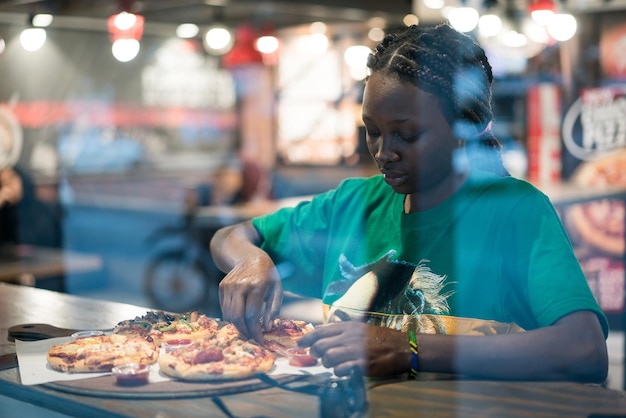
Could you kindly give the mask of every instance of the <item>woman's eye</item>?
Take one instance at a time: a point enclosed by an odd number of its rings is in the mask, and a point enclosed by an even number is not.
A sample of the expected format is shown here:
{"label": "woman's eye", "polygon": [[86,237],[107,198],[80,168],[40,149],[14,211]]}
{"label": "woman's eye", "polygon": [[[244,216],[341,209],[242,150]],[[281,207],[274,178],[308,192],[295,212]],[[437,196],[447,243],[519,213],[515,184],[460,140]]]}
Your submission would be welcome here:
{"label": "woman's eye", "polygon": [[370,130],[366,131],[367,135],[370,137],[376,137],[380,136],[380,132],[372,131],[368,131]]}
{"label": "woman's eye", "polygon": [[417,133],[419,134],[411,135],[403,135],[399,134],[397,135],[399,139],[403,140],[402,141],[411,143],[416,141],[420,138],[421,134],[422,133]]}

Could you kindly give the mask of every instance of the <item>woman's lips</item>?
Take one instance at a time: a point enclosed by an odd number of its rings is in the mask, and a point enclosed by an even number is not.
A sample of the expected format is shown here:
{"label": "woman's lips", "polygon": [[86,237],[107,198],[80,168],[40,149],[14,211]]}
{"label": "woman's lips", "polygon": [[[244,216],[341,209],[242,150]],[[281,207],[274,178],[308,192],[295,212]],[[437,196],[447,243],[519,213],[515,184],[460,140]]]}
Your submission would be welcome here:
{"label": "woman's lips", "polygon": [[403,184],[408,181],[408,176],[403,174],[395,173],[383,173],[384,179],[386,183],[393,187],[395,187],[399,186]]}

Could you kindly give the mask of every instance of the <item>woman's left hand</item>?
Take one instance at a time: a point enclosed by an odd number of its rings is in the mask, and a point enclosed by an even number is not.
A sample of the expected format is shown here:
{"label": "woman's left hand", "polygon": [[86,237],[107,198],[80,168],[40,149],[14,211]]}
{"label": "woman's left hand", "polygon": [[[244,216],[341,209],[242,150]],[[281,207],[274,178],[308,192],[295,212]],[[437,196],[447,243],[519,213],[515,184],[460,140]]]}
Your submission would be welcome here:
{"label": "woman's left hand", "polygon": [[348,321],[344,322],[335,322],[319,326],[311,332],[300,338],[298,342],[298,347],[310,347],[311,355],[320,359],[325,367],[332,368],[337,376],[346,376],[353,367],[359,367],[366,376],[374,377],[391,376],[407,372],[410,367],[411,355],[409,347],[408,335],[403,332],[383,327],[371,325],[356,321]]}

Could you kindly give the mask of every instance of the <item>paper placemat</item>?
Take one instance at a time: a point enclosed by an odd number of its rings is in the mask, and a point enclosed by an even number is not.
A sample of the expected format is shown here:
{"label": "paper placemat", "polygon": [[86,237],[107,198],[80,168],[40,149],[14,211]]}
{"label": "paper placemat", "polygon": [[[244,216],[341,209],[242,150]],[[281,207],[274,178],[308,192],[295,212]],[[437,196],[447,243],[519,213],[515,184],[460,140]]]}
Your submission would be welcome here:
{"label": "paper placemat", "polygon": [[[54,370],[47,364],[46,354],[53,345],[60,344],[71,340],[70,336],[36,341],[27,341],[15,340],[21,383],[25,385],[34,385],[52,382],[76,380],[109,375],[111,372],[99,373],[65,373]],[[287,358],[277,357],[274,368],[267,375],[317,375],[330,378],[335,376],[332,370],[320,365],[309,367],[300,368],[289,365]],[[175,380],[160,373],[158,364],[154,363],[150,370],[149,383],[165,382]]]}

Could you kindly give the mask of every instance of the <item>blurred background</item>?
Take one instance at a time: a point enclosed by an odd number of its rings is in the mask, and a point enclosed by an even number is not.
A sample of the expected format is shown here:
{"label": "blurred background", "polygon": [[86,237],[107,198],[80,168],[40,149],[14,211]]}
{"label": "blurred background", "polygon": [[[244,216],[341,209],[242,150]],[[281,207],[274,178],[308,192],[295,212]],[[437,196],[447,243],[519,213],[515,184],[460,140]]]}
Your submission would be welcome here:
{"label": "blurred background", "polygon": [[[0,0],[0,169],[13,168],[24,183],[21,202],[0,208],[0,280],[97,298],[174,311],[197,309],[219,317],[216,287],[222,276],[213,264],[206,245],[217,228],[289,205],[335,186],[346,177],[373,174],[359,112],[367,53],[386,33],[411,24],[430,25],[447,22],[476,39],[486,50],[494,71],[495,134],[502,143],[505,163],[512,174],[528,180],[548,194],[561,215],[596,298],[610,319],[611,387],[623,389],[624,243],[624,201],[626,194],[626,54],[626,0],[391,0],[383,1],[331,0],[262,1],[240,0]],[[288,296],[288,313],[318,319],[315,302]]]}

